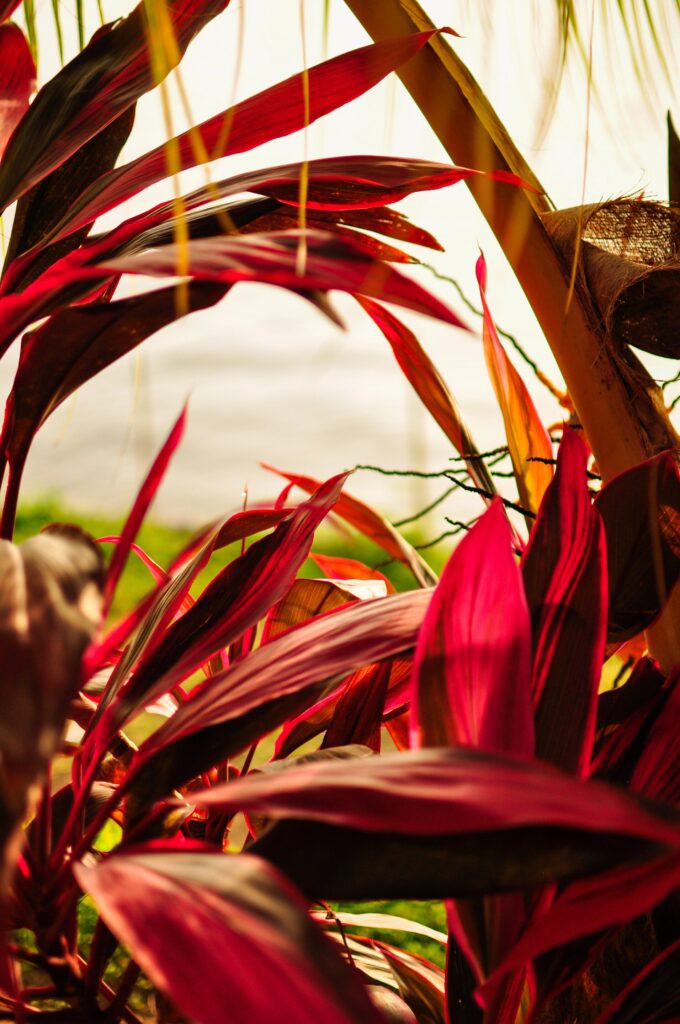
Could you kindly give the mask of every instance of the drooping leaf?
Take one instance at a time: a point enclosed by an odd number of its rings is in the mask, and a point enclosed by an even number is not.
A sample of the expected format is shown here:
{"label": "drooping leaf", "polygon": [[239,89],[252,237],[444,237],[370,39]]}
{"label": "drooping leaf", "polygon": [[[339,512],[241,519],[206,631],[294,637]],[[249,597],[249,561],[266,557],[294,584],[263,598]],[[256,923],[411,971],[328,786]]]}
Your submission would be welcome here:
{"label": "drooping leaf", "polygon": [[11,136],[19,122],[28,109],[30,96],[35,86],[36,72],[35,64],[29,46],[21,29],[13,24],[0,24],[0,162]]}
{"label": "drooping leaf", "polygon": [[[486,263],[482,253],[477,262],[476,271],[484,314],[483,325],[484,352],[493,387],[501,410],[521,503],[532,512],[537,511],[546,489],[552,478],[552,445],[548,434],[539,417],[527,388],[519,374],[508,358],[500,341],[486,298]],[[548,460],[546,463],[531,459]]]}
{"label": "drooping leaf", "polygon": [[[199,1024],[253,1024],[254,1020],[285,1024],[293,1019],[300,1024],[318,1024],[319,1019],[332,1024],[377,1024],[382,1019],[371,1004],[359,973],[344,962],[338,950],[309,918],[303,900],[286,879],[265,862],[249,855],[227,857],[217,854],[165,853],[144,852],[144,848],[108,858],[96,867],[76,866],[77,882],[92,895],[105,921],[156,985],[170,996],[183,1013]],[[201,963],[201,980],[197,983],[195,965],[197,955]]]}
{"label": "drooping leaf", "polygon": [[[186,242],[182,264],[178,245],[166,245],[149,252],[142,252],[104,259],[101,263],[103,271],[154,276],[176,276],[178,266],[183,266],[184,274],[198,279],[228,282],[260,281],[294,289],[340,290],[377,297],[438,318],[455,326],[462,326],[455,313],[410,278],[372,257],[353,241],[320,231],[292,231],[236,236],[218,236]],[[298,246],[304,236],[307,247],[307,260],[302,274],[297,265]]]}
{"label": "drooping leaf", "polygon": [[[253,775],[190,796],[197,805],[299,820],[280,822],[256,842],[257,852],[275,862],[312,897],[334,899],[467,897],[530,887],[606,869],[612,884],[588,916],[581,907],[581,934],[615,920],[627,919],[629,907],[624,891],[617,889],[615,871],[639,871],[646,884],[635,897],[643,910],[676,884],[677,870],[678,816],[662,814],[618,789],[576,779],[539,764],[460,748],[429,750],[369,758],[360,762],[324,763],[291,768],[274,776]],[[591,901],[597,886],[592,882]]]}
{"label": "drooping leaf", "polygon": [[[427,585],[437,581],[434,573],[410,544],[400,535],[396,529],[370,507],[347,493],[343,493],[335,506],[334,512],[381,547],[394,558],[409,567],[420,584]],[[310,477],[299,474],[292,474],[263,463],[264,467],[278,474],[308,493],[312,492],[318,485],[318,481]]]}
{"label": "drooping leaf", "polygon": [[605,529],[609,586],[608,639],[620,641],[635,634],[650,624],[658,615],[678,578],[680,567],[680,475],[672,453],[665,452],[618,475],[603,487],[594,503],[603,520]]}
{"label": "drooping leaf", "polygon": [[[280,818],[299,818],[368,831],[423,835],[446,835],[529,827],[534,825],[633,836],[662,846],[664,854],[680,849],[680,815],[633,798],[623,790],[600,783],[578,779],[537,762],[458,747],[429,749],[369,758],[359,764],[328,762],[292,768],[274,776],[249,775],[231,783],[192,793],[191,800],[198,806],[219,806],[226,809],[256,811]],[[352,610],[334,614],[336,620],[350,615]],[[177,733],[170,722],[161,727]]]}
{"label": "drooping leaf", "polygon": [[530,682],[531,676],[531,625],[520,571],[514,557],[512,533],[501,503],[497,499],[459,544],[447,565],[432,599],[419,639],[414,662],[412,705],[412,727],[415,744],[429,746],[468,745],[491,751],[532,756],[534,743]]}
{"label": "drooping leaf", "polygon": [[[177,166],[182,169],[194,166],[201,160],[196,145],[196,137],[210,160],[251,149],[268,141],[290,134],[361,95],[421,49],[433,32],[403,36],[354,50],[313,67],[305,73],[297,74],[225,110],[172,140],[170,144],[177,153]],[[92,221],[114,206],[168,175],[165,146],[160,147],[99,179],[66,214],[63,227],[69,231]]]}
{"label": "drooping leaf", "polygon": [[456,403],[446,384],[422,347],[415,335],[388,310],[371,299],[359,298],[360,305],[366,310],[387,339],[399,365],[421,400],[458,452],[464,456],[472,456],[466,465],[472,479],[480,487],[492,493],[496,493],[496,488],[464,421]]}
{"label": "drooping leaf", "polygon": [[[135,110],[134,106],[122,113],[119,117],[81,147],[64,162],[19,199],[12,224],[12,230],[5,258],[5,270],[21,254],[37,245],[61,219],[63,213],[88,185],[100,175],[113,167],[131,131],[134,122]],[[20,281],[15,280],[14,287],[23,286],[36,278],[46,267],[79,245],[87,235],[89,227],[85,226],[57,244],[41,249]]]}
{"label": "drooping leaf", "polygon": [[565,769],[584,776],[588,773],[594,734],[598,692],[604,652],[607,610],[606,554],[604,533],[599,514],[592,506],[586,477],[587,449],[574,432],[565,427],[558,455],[556,473],[545,494],[523,558],[523,577],[533,627],[533,663],[532,686],[536,717],[536,755]]}
{"label": "drooping leaf", "polygon": [[148,9],[143,1],[127,17],[100,31],[80,53],[40,90],[21,126],[15,133],[0,165],[0,209],[4,209],[72,155],[77,149],[109,124],[168,73],[179,60],[194,36],[217,14],[226,8],[230,0],[168,0],[166,7],[167,18],[176,46],[165,48],[161,61],[155,60],[150,51]]}

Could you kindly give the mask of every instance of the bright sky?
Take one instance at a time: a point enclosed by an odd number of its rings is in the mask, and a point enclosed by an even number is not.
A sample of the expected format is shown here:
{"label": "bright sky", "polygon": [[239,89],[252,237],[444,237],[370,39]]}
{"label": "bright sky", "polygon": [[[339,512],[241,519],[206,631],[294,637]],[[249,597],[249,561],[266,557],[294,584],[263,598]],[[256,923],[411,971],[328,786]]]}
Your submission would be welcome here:
{"label": "bright sky", "polygon": [[[481,3],[470,0],[426,0],[425,6],[436,25],[450,24],[465,37],[452,43],[474,73],[556,204],[565,206],[643,191],[650,197],[667,197],[665,114],[669,106],[680,124],[680,103],[660,73],[644,95],[611,0],[575,0],[587,37],[595,1],[593,37],[593,90],[588,137],[587,75],[577,54],[571,55],[548,132],[538,137],[557,63],[552,1],[520,0]],[[237,0],[195,40],[182,63],[182,74],[196,122],[302,69],[301,0]],[[498,322],[515,333],[547,372],[557,372],[523,295],[463,184],[446,191],[413,197],[402,205],[407,214],[437,235],[447,252],[424,256],[443,273],[456,277],[474,299],[474,264],[480,245],[489,261],[490,301]],[[233,322],[248,323],[255,352],[262,336],[261,359],[270,359],[273,310],[283,326],[278,344],[291,351],[290,364],[276,389],[268,391],[269,421],[260,419],[256,456],[320,474],[372,459],[356,445],[341,447],[344,418],[332,423],[334,402],[339,409],[342,395],[326,396],[323,449],[333,448],[325,459],[301,435],[290,456],[262,439],[281,434],[292,413],[285,403],[286,381],[299,372],[295,359],[295,335],[317,331],[318,315],[290,297],[252,286],[237,289],[228,302]],[[407,93],[394,79],[308,129],[307,152],[310,157],[358,153],[381,153],[449,161]],[[478,340],[420,317],[409,320],[446,376],[482,446],[500,443],[502,431],[491,401]],[[329,38],[324,52],[323,0],[307,0],[303,7],[309,64],[369,41],[341,0],[331,0]],[[142,462],[167,428],[176,410],[155,407],[151,427],[129,381],[120,372],[107,378],[123,397],[119,410],[120,436],[144,437]],[[415,404],[398,408],[401,426],[414,442],[381,459],[384,465],[410,465],[416,457],[431,465],[443,465],[447,456],[435,427],[424,424]],[[250,169],[304,158],[304,139],[300,133],[212,166],[213,179]],[[135,129],[123,156],[127,160],[162,142],[166,135],[157,95],[140,101]],[[49,477],[50,449],[59,441],[66,459],[70,440],[88,428],[81,409],[70,426],[64,419],[44,433],[43,456],[31,476],[34,490]],[[675,0],[658,0],[650,5],[657,14],[672,79],[677,79],[679,34]],[[39,0],[42,78],[58,69],[49,0]],[[340,354],[327,357],[328,366],[342,362],[343,348],[356,360],[368,328],[347,304],[340,304],[356,333],[330,342]],[[230,503],[246,472],[262,491],[259,472],[238,462],[223,499]],[[146,193],[125,211],[142,210],[171,193],[169,182]],[[454,291],[420,270],[417,277],[462,312]],[[192,398],[194,450],[210,436],[200,427],[201,393]],[[557,417],[553,402],[527,377],[539,409],[549,420]],[[148,387],[162,393],[163,359],[152,356]],[[103,0],[107,19],[124,14],[132,8],[129,0]],[[187,515],[178,490],[161,508],[169,515]],[[61,4],[68,38],[74,40],[73,0]],[[356,399],[356,410],[380,400],[372,385]],[[183,175],[187,189],[204,181],[204,169]],[[187,127],[174,91],[175,133]],[[83,403],[88,415],[102,402],[99,390]],[[653,371],[668,377],[674,369],[657,360]],[[90,30],[97,28],[96,5],[89,0]],[[262,395],[253,391],[253,405],[259,415]],[[100,226],[113,224],[119,215],[109,215]],[[374,428],[367,419],[363,435],[367,438]],[[215,333],[216,320],[201,321]],[[610,11],[607,33],[602,9]],[[241,417],[241,435],[250,429]],[[322,390],[332,387],[330,372]],[[131,483],[121,486],[123,501]],[[200,377],[199,359],[191,370]]]}

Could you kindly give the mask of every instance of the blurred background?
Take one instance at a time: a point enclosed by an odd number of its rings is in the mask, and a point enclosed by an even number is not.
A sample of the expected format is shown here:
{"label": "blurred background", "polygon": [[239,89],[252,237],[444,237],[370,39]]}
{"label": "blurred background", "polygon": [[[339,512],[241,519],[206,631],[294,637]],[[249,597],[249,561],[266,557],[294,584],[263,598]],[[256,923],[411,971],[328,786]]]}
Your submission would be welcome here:
{"label": "blurred background", "polygon": [[[24,500],[51,495],[73,508],[116,515],[125,512],[154,453],[187,398],[190,410],[188,431],[153,509],[156,520],[191,526],[241,506],[245,486],[251,505],[276,493],[278,482],[258,466],[261,459],[285,469],[323,477],[363,462],[391,469],[445,470],[454,451],[412,393],[382,336],[350,300],[334,299],[348,330],[336,328],[305,302],[277,289],[239,284],[221,304],[166,329],[84,387],[55,414],[36,439],[25,475]],[[557,206],[570,206],[628,194],[667,199],[666,110],[680,123],[680,106],[672,83],[677,79],[680,18],[677,0],[619,3],[612,0],[573,0],[580,37],[573,36],[564,56],[560,28],[563,0],[516,0],[512,3],[424,0],[433,22],[454,27],[463,37],[453,41]],[[560,384],[559,374],[522,293],[463,183],[443,191],[415,196],[399,205],[413,220],[436,235],[446,252],[412,251],[431,267],[406,268],[464,317],[472,332],[457,331],[416,314],[404,317],[439,368],[462,409],[481,451],[504,442],[502,423],[485,370],[477,317],[466,308],[454,286],[434,273],[454,279],[477,306],[474,264],[481,247],[489,266],[489,301],[498,325],[513,333],[542,370]],[[302,69],[305,57],[309,65],[370,41],[341,0],[235,0],[190,47],[180,71],[196,123]],[[309,158],[348,154],[385,154],[449,161],[436,139],[396,77],[299,134],[211,165],[212,180],[244,170]],[[357,471],[351,490],[397,520],[411,514],[441,493],[441,482]],[[139,102],[136,123],[122,158],[128,160],[163,142],[167,132],[157,94]],[[59,70],[59,56],[51,0],[35,0],[41,82]],[[547,424],[560,420],[560,409],[526,365],[508,348]],[[168,181],[97,223],[98,231],[173,194]],[[78,20],[75,0],[58,0],[66,58],[76,53]],[[435,513],[464,519],[479,510],[479,499],[459,492]],[[169,81],[174,134],[188,127],[175,80]],[[12,381],[18,345],[0,364],[0,391],[4,399]],[[130,11],[131,0],[103,0],[103,15],[110,21]],[[657,379],[671,378],[678,367],[644,356]],[[85,0],[86,38],[100,23],[96,2]],[[183,174],[183,188],[205,183],[205,168]],[[147,286],[138,280],[123,280],[118,295]],[[666,391],[670,401],[680,388]]]}

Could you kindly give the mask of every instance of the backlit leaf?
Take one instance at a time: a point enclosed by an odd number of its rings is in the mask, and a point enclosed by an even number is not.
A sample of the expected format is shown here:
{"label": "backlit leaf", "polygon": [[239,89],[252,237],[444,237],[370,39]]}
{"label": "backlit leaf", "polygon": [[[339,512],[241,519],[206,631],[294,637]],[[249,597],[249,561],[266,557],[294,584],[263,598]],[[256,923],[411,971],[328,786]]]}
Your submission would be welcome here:
{"label": "backlit leaf", "polygon": [[531,511],[536,512],[552,477],[552,466],[539,461],[529,461],[535,459],[552,460],[552,447],[549,436],[539,417],[525,384],[503,349],[486,299],[486,264],[483,256],[479,255],[476,270],[484,314],[483,327],[484,349],[487,365],[498,403],[501,409],[521,503]]}

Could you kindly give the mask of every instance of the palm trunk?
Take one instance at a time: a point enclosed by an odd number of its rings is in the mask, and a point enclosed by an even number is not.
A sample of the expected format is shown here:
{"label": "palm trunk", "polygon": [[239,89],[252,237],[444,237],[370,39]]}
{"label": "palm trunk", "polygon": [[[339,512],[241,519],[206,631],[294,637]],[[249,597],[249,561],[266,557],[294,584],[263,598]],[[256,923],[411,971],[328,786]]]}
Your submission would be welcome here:
{"label": "palm trunk", "polygon": [[[436,36],[419,54],[402,67],[398,74],[454,163],[486,170],[508,169],[538,189],[537,194],[487,179],[471,178],[466,184],[497,238],[530,303],[563,374],[569,393],[605,481],[662,450],[678,448],[678,437],[666,413],[662,393],[643,366],[629,350],[622,349],[602,330],[600,319],[579,277],[570,295],[571,261],[558,250],[542,218],[551,211],[539,182],[515,146],[475,80],[443,36]],[[346,0],[347,4],[374,40],[434,27],[416,0]],[[680,654],[680,592],[677,588],[660,622],[649,632],[653,653],[667,669]]]}

